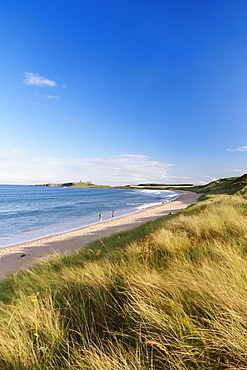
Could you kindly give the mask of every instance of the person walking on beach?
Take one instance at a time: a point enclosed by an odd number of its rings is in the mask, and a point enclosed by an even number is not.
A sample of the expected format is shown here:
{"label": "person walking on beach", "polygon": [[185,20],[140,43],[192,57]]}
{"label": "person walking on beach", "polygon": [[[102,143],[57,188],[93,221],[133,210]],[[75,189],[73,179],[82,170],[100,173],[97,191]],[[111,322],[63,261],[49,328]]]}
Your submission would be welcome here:
{"label": "person walking on beach", "polygon": [[113,210],[112,212],[112,217],[114,217],[115,216],[115,212]]}
{"label": "person walking on beach", "polygon": [[99,215],[99,221],[102,221],[102,217],[103,217],[101,212]]}

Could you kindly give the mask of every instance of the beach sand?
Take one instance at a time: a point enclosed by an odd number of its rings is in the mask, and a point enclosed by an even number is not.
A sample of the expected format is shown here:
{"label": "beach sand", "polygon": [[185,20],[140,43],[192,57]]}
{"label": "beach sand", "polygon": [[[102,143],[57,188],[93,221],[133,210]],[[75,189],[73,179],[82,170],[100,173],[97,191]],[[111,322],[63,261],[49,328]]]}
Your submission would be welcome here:
{"label": "beach sand", "polygon": [[196,202],[200,195],[189,191],[180,191],[181,195],[177,200],[145,209],[125,216],[115,217],[107,221],[102,221],[95,224],[67,232],[37,239],[32,241],[1,248],[0,249],[0,280],[4,279],[9,275],[22,269],[26,269],[51,257],[52,255],[72,252],[76,252],[94,241],[122,231],[131,229],[137,227],[142,224],[156,219],[171,213],[175,213],[188,206]]}

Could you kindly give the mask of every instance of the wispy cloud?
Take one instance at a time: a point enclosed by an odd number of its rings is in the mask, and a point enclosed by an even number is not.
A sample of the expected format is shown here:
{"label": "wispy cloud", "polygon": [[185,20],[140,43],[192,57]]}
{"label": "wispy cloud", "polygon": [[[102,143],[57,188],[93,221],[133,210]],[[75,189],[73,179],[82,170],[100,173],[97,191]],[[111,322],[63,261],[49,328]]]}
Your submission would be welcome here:
{"label": "wispy cloud", "polygon": [[247,146],[241,146],[243,147],[239,147],[234,149],[227,149],[227,151],[233,152],[234,151],[238,151],[242,152],[247,151]]}
{"label": "wispy cloud", "polygon": [[170,169],[175,165],[153,160],[151,157],[143,155],[133,155],[126,154],[104,158],[73,158],[69,159],[51,158],[36,158],[32,155],[28,155],[22,152],[18,155],[17,151],[2,154],[0,158],[0,183],[8,183],[31,184],[52,182],[83,181],[91,181],[97,184],[117,185],[136,184],[146,182],[167,182],[172,178],[169,174]]}
{"label": "wispy cloud", "polygon": [[233,171],[232,172],[240,173],[241,174],[246,173],[246,169],[242,168],[243,169],[235,168],[231,170]]}
{"label": "wispy cloud", "polygon": [[170,168],[174,166],[174,164],[165,163],[153,160],[152,157],[143,155],[127,154],[120,155],[107,158],[92,158],[79,160],[81,166],[87,170],[88,175],[92,178],[96,178],[96,181],[104,180],[111,184],[136,184],[144,182],[163,182],[168,180],[168,175]]}
{"label": "wispy cloud", "polygon": [[52,99],[50,100],[55,99],[59,99],[59,96],[49,95],[45,95],[45,98],[49,100]]}
{"label": "wispy cloud", "polygon": [[9,150],[5,153],[7,153],[15,155],[19,155],[24,153],[24,150],[23,149],[13,148]]}
{"label": "wispy cloud", "polygon": [[24,73],[26,77],[23,82],[23,83],[27,85],[42,86],[40,87],[46,86],[53,87],[57,86],[57,83],[54,81],[50,79],[43,77],[38,74],[29,72],[26,72]]}
{"label": "wispy cloud", "polygon": [[[38,99],[36,100],[41,101],[45,99],[46,100],[56,100],[61,98],[57,95],[53,95],[49,94],[44,95],[39,93],[35,93],[35,99]],[[36,104],[39,104],[37,101]]]}

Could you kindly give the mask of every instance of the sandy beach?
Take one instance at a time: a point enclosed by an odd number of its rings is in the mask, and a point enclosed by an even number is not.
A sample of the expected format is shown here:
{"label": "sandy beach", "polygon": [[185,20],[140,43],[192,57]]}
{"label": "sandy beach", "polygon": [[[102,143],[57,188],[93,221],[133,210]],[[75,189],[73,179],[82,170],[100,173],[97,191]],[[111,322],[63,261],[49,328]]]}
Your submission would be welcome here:
{"label": "sandy beach", "polygon": [[78,251],[92,242],[98,239],[103,238],[121,231],[131,229],[140,225],[171,213],[175,213],[188,206],[196,202],[200,195],[187,191],[180,191],[181,195],[177,200],[149,208],[121,217],[116,217],[107,221],[102,221],[95,224],[67,232],[46,237],[23,243],[0,248],[0,280],[2,280],[11,274],[16,272],[21,269],[25,269],[44,260],[54,254],[68,253]]}

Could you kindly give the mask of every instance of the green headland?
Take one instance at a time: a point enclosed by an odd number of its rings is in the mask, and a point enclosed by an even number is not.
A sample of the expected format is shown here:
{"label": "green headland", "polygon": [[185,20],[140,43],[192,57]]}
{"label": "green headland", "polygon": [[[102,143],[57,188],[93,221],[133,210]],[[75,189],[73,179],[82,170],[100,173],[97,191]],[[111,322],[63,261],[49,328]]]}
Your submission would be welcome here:
{"label": "green headland", "polygon": [[38,186],[55,187],[72,187],[89,188],[108,188],[111,186],[103,185],[96,185],[94,184],[90,181],[85,182],[81,181],[77,182],[74,182],[58,183],[57,184],[51,183],[36,185],[34,186]]}

